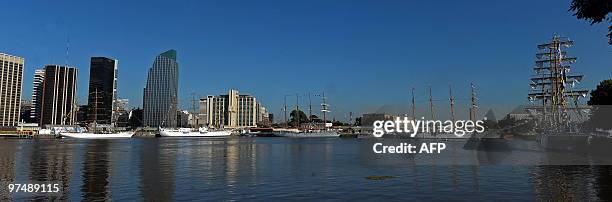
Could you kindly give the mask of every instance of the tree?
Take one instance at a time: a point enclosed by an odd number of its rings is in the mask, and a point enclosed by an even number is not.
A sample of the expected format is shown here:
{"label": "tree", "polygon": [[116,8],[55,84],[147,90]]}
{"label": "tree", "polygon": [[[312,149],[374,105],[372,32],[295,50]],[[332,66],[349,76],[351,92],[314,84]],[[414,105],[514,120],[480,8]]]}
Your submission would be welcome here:
{"label": "tree", "polygon": [[291,126],[295,126],[298,118],[299,118],[299,123],[308,123],[309,121],[308,117],[304,112],[300,110],[296,112],[296,110],[292,110],[290,114],[290,118],[289,125]]}
{"label": "tree", "polygon": [[[610,0],[573,0],[570,7],[570,11],[574,12],[573,16],[575,16],[579,19],[583,19],[591,23],[591,25],[605,21],[612,22],[611,17],[606,16],[612,12],[612,4]],[[612,26],[607,27],[609,30],[607,35],[609,38],[609,44],[612,45]]]}
{"label": "tree", "polygon": [[610,123],[612,116],[612,79],[602,81],[595,90],[591,91],[590,95],[591,95],[590,99],[586,104],[593,106],[592,113],[588,125],[593,128],[612,129],[612,125]]}

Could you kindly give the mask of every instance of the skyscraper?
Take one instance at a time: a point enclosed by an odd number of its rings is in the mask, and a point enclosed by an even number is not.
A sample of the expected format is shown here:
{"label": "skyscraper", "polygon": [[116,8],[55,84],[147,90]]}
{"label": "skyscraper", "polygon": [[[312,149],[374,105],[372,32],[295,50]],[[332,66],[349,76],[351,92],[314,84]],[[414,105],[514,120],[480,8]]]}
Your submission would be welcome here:
{"label": "skyscraper", "polygon": [[118,61],[110,58],[102,57],[92,57],[90,61],[89,93],[88,96],[88,120],[91,124],[94,120],[99,124],[112,124],[115,110],[117,87],[117,67]]}
{"label": "skyscraper", "polygon": [[175,50],[169,50],[156,57],[154,62],[148,73],[147,83],[143,95],[144,125],[152,127],[162,126],[169,127],[175,127],[177,122],[176,119],[177,113],[178,72],[177,53]]}
{"label": "skyscraper", "polygon": [[75,123],[76,117],[76,109],[75,104],[76,93],[77,69],[73,67],[62,66],[58,65],[45,65],[45,73],[42,91],[40,125],[71,125]]}
{"label": "skyscraper", "polygon": [[32,98],[32,100],[30,114],[30,120],[31,120],[35,123],[39,123],[40,117],[40,111],[42,98],[43,86],[45,71],[44,69],[35,70],[33,81]]}
{"label": "skyscraper", "polygon": [[4,53],[0,53],[0,126],[15,126],[19,122],[22,87],[22,80],[24,65],[24,58],[10,55]]}

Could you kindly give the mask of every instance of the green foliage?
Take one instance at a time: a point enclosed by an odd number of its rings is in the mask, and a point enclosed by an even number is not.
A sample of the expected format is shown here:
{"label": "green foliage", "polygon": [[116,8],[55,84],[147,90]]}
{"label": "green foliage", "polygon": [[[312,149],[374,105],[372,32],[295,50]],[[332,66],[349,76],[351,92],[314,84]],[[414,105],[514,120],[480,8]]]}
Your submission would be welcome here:
{"label": "green foliage", "polygon": [[590,99],[588,102],[589,105],[612,105],[612,79],[602,81],[595,90],[591,91],[590,95],[591,95]]}
{"label": "green foliage", "polygon": [[591,116],[588,124],[591,128],[612,129],[612,122],[610,121],[612,117],[612,79],[602,81],[596,89],[591,92],[591,98],[587,103],[593,107]]}
{"label": "green foliage", "polygon": [[296,126],[296,123],[298,120],[299,117],[299,123],[308,123],[309,121],[308,117],[304,112],[300,110],[296,112],[296,110],[292,110],[290,114],[290,118],[289,125],[292,126]]}
{"label": "green foliage", "polygon": [[[574,12],[574,16],[575,16],[579,19],[583,19],[589,21],[591,25],[605,21],[612,22],[612,18],[607,15],[612,12],[612,1],[608,0],[573,0],[570,7],[570,11]],[[609,38],[609,44],[612,44],[612,26],[608,26],[609,31],[607,35]]]}

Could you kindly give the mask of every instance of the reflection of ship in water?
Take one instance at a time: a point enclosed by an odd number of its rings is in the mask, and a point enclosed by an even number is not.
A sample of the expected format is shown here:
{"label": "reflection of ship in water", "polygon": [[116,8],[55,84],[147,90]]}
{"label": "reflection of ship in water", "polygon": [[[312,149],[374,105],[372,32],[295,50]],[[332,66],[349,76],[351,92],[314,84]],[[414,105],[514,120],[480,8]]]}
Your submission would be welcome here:
{"label": "reflection of ship in water", "polygon": [[610,201],[612,198],[612,186],[610,186],[610,172],[612,167],[608,166],[538,166],[531,169],[531,177],[536,198],[547,201]]}
{"label": "reflection of ship in water", "polygon": [[111,143],[106,140],[95,140],[92,144],[88,145],[84,154],[83,169],[82,173],[83,183],[81,189],[84,202],[85,201],[101,201],[110,199],[109,190],[109,172],[110,168],[109,155],[109,144]]}
{"label": "reflection of ship in water", "polygon": [[582,131],[578,128],[578,124],[586,119],[589,107],[579,103],[580,98],[586,97],[588,90],[574,90],[574,86],[582,81],[584,75],[577,75],[569,74],[571,64],[576,63],[577,57],[568,57],[567,53],[564,49],[573,46],[573,41],[567,38],[554,35],[551,41],[537,46],[540,52],[536,54],[536,58],[534,70],[535,74],[531,79],[532,83],[530,84],[532,91],[528,96],[529,100],[537,104],[529,108],[530,112],[536,117],[536,139],[541,146],[546,149],[557,150],[568,150],[580,152],[587,152],[589,148],[589,139],[592,139],[589,134]]}

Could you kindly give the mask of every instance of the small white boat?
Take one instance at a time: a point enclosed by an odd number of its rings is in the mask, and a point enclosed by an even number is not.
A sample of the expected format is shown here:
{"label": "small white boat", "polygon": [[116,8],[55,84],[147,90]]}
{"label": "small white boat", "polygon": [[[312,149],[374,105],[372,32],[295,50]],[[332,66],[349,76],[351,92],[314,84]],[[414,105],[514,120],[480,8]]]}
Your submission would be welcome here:
{"label": "small white boat", "polygon": [[197,130],[194,130],[190,128],[183,128],[173,129],[163,128],[159,127],[160,136],[165,137],[226,137],[231,135],[231,130],[210,131],[205,127],[201,127]]}
{"label": "small white boat", "polygon": [[63,137],[71,138],[90,139],[116,139],[131,138],[134,134],[134,132],[128,131],[124,132],[112,133],[103,133],[77,132],[62,132],[59,134]]}

